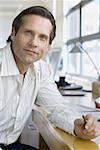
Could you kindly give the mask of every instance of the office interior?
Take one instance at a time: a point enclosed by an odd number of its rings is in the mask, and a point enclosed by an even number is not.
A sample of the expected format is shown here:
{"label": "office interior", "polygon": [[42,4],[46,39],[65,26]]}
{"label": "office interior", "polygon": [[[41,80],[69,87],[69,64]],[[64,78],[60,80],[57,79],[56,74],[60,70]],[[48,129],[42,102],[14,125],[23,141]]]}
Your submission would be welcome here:
{"label": "office interior", "polygon": [[[76,83],[83,86],[84,90],[92,90],[92,82],[99,79],[100,73],[100,49],[100,45],[99,41],[100,35],[100,0],[46,0],[19,0],[21,1],[13,0],[0,0],[0,47],[2,47],[6,44],[6,40],[11,30],[11,24],[14,17],[23,9],[33,5],[41,5],[47,7],[53,14],[56,20],[57,28],[56,38],[55,39],[52,45],[50,50],[47,55],[44,59],[50,64],[53,71],[54,79],[57,83],[59,81],[60,77],[65,77],[65,82],[72,83]],[[79,44],[85,49],[75,53],[74,52],[70,52],[73,47]],[[85,50],[88,54],[88,55],[83,51]],[[92,59],[92,63],[90,59],[90,57]]]}
{"label": "office interior", "polygon": [[[66,91],[68,85],[72,88],[76,87],[77,88],[83,92],[92,92],[97,99],[100,95],[100,0],[18,0],[0,0],[0,48],[4,47],[6,44],[6,40],[9,35],[11,31],[11,27],[12,21],[17,14],[22,10],[28,7],[36,5],[44,6],[50,10],[53,14],[56,20],[57,27],[56,36],[56,37],[51,46],[51,48],[45,57],[43,58],[50,66],[52,70],[53,76],[56,83],[60,83],[59,82],[62,76],[64,80],[62,84],[61,85],[61,90],[65,87]],[[31,138],[27,139],[25,135],[29,135],[29,133],[23,132],[22,142],[23,141],[30,143],[34,145],[38,148],[39,144],[38,142],[39,136],[38,130],[36,126],[34,124],[36,131],[36,133],[33,126],[32,127],[33,122],[28,128],[26,127],[25,126],[26,130],[31,129],[33,130],[35,136],[31,135]],[[81,51],[75,51],[75,48],[72,52],[72,50],[75,46],[79,46],[80,50]],[[77,93],[83,96],[85,95],[82,93]],[[36,137],[34,138],[34,144],[32,138]]]}

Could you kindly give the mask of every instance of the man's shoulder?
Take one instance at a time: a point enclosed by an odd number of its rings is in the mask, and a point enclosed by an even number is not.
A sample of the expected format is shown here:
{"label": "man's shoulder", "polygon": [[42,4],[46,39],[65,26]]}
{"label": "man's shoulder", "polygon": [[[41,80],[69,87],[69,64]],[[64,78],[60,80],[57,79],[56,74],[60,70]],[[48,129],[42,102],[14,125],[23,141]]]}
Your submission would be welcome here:
{"label": "man's shoulder", "polygon": [[7,44],[3,47],[1,49],[0,47],[0,51],[4,50],[5,49],[9,46],[11,45]]}
{"label": "man's shoulder", "polygon": [[2,62],[2,57],[5,47],[1,48],[0,49],[0,67]]}
{"label": "man's shoulder", "polygon": [[7,48],[8,50],[9,44],[6,45],[2,48],[0,48],[0,67],[1,67],[3,55],[6,51]]}
{"label": "man's shoulder", "polygon": [[0,59],[1,57],[6,50],[9,46],[8,44],[6,45],[2,48],[0,48]]}

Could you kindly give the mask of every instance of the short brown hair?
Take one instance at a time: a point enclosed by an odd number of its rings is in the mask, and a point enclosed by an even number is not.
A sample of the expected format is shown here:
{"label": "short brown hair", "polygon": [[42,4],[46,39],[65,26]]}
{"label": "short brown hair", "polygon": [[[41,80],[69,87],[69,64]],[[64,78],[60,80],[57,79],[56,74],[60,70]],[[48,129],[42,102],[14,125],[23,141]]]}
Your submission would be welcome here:
{"label": "short brown hair", "polygon": [[[50,44],[52,44],[52,42],[56,35],[56,25],[55,20],[52,14],[49,10],[42,6],[33,6],[31,7],[30,7],[24,10],[17,16],[16,16],[14,20],[13,19],[12,28],[16,29],[15,30],[15,35],[17,33],[21,25],[23,16],[28,15],[38,15],[46,18],[49,19],[52,25],[52,31],[50,35],[49,45]],[[7,40],[7,42],[11,42],[11,36],[9,36]]]}

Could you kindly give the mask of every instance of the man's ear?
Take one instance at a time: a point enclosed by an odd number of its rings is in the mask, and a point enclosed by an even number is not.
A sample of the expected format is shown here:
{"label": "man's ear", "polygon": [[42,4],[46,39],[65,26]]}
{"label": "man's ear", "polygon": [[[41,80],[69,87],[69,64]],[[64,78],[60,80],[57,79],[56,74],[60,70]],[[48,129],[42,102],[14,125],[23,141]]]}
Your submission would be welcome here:
{"label": "man's ear", "polygon": [[15,37],[15,30],[16,29],[12,28],[11,35],[11,40],[13,41]]}

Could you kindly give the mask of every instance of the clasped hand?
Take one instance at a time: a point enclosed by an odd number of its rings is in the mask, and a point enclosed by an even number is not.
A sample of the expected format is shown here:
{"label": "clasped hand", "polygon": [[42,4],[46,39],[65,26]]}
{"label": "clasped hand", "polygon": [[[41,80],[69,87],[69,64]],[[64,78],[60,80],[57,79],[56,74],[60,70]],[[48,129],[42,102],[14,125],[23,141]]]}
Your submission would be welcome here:
{"label": "clasped hand", "polygon": [[100,135],[100,122],[98,122],[96,118],[92,115],[91,114],[87,114],[87,115],[81,118],[75,120],[74,125],[75,134],[79,137],[85,139],[92,139]]}

